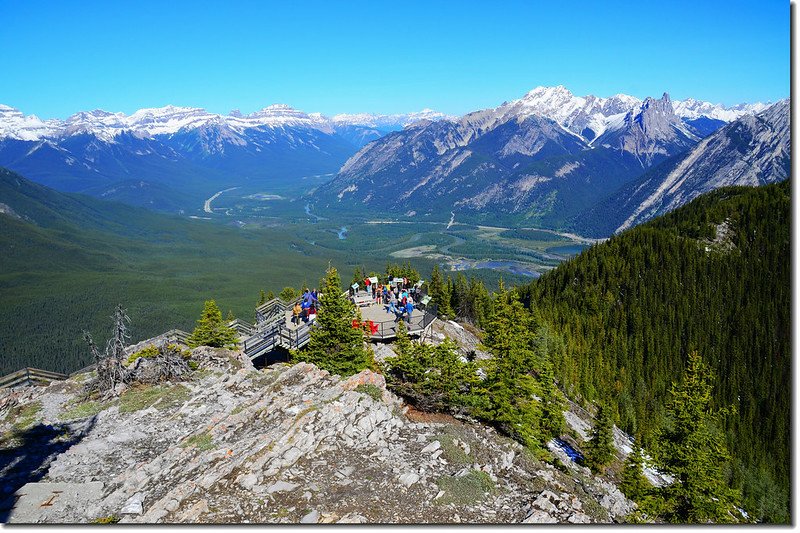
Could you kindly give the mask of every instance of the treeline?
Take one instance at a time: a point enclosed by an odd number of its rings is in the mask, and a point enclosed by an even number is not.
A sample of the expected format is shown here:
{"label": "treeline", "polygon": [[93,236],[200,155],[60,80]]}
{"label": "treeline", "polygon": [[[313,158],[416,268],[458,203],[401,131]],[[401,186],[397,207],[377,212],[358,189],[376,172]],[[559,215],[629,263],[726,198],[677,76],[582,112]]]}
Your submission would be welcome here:
{"label": "treeline", "polygon": [[670,384],[677,382],[691,352],[698,351],[715,372],[714,399],[718,407],[733,406],[735,413],[723,418],[722,424],[734,459],[729,483],[743,489],[745,507],[759,519],[784,522],[789,519],[790,425],[791,380],[790,185],[786,182],[759,188],[726,188],[700,197],[684,207],[595,246],[519,290],[526,305],[560,334],[564,349],[553,353],[554,375],[572,398],[611,405],[616,423],[648,445],[663,422]]}

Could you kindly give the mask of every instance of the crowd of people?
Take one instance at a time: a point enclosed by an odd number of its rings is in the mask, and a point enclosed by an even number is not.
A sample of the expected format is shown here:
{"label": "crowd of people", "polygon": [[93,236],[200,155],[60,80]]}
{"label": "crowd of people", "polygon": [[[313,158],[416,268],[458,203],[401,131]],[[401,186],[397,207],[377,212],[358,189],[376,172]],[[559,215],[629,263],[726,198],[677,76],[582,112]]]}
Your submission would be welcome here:
{"label": "crowd of people", "polygon": [[294,304],[293,311],[292,323],[298,325],[302,319],[303,322],[309,323],[316,319],[317,309],[319,301],[318,298],[319,294],[316,288],[312,290],[306,289],[301,299]]}
{"label": "crowd of people", "polygon": [[[393,313],[396,321],[403,320],[410,324],[413,312],[422,295],[419,284],[413,284],[406,278],[395,278],[384,284],[377,282],[377,278],[364,278],[364,289],[378,305],[383,304],[387,313]],[[352,284],[350,291],[352,296],[358,295],[362,291],[360,284]]]}
{"label": "crowd of people", "polygon": [[[386,283],[379,283],[375,277],[364,279],[362,290],[361,284],[356,283],[351,286],[349,294],[353,297],[360,296],[365,292],[376,304],[385,306],[385,311],[395,316],[395,322],[403,320],[410,324],[416,306],[422,298],[421,283],[413,284],[406,278],[395,278]],[[316,319],[319,302],[319,294],[317,289],[305,289],[303,295],[294,305],[292,309],[292,323],[298,326],[301,322],[310,323]]]}

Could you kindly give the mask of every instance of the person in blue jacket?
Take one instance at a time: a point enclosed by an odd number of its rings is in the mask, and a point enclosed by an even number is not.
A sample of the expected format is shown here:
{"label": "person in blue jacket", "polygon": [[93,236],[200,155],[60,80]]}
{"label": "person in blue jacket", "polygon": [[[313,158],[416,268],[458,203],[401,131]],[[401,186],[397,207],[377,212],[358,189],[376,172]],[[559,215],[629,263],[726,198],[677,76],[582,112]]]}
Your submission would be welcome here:
{"label": "person in blue jacket", "polygon": [[411,322],[411,318],[414,307],[411,299],[408,299],[407,302],[405,309],[406,313],[406,317],[405,317],[408,324],[412,323]]}

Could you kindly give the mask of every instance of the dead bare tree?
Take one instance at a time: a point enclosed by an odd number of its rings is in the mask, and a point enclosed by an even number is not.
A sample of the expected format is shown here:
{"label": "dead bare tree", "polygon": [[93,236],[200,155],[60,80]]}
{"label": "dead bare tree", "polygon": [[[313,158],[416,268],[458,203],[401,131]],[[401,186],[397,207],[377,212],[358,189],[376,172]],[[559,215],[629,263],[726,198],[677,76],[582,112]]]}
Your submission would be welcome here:
{"label": "dead bare tree", "polygon": [[121,304],[116,307],[113,318],[114,322],[114,334],[106,343],[105,353],[101,353],[94,342],[89,332],[84,331],[84,338],[88,344],[96,364],[97,378],[88,384],[89,388],[95,389],[104,394],[116,394],[118,386],[129,382],[130,374],[124,367],[123,362],[125,355],[125,342],[129,337],[126,324],[131,322]]}

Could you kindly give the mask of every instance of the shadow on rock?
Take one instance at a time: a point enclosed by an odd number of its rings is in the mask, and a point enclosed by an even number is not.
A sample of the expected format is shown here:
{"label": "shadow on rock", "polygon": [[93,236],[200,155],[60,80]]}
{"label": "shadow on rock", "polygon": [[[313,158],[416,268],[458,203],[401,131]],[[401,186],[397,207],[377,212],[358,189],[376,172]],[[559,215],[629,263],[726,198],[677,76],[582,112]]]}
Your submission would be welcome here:
{"label": "shadow on rock", "polygon": [[14,493],[27,483],[40,481],[46,474],[52,461],[71,447],[81,441],[93,428],[96,417],[92,417],[76,423],[52,425],[38,424],[5,437],[0,443],[0,523],[7,523],[15,502]]}

